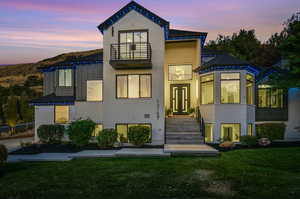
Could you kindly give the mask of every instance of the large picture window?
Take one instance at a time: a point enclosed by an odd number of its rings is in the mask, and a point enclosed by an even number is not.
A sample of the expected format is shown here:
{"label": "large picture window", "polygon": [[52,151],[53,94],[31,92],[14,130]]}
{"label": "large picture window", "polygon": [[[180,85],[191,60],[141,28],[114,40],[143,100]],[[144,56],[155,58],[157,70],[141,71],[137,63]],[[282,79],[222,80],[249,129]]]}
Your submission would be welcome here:
{"label": "large picture window", "polygon": [[213,104],[214,102],[214,75],[212,74],[210,75],[202,76],[201,79],[201,104]]}
{"label": "large picture window", "polygon": [[258,107],[261,108],[283,108],[284,106],[283,100],[284,96],[284,92],[283,89],[278,89],[270,87],[272,86],[266,85],[260,85],[258,88]]}
{"label": "large picture window", "polygon": [[221,103],[229,103],[233,104],[236,103],[240,103],[240,73],[221,73]]}
{"label": "large picture window", "polygon": [[253,75],[247,74],[246,77],[246,83],[247,81],[246,87],[247,103],[248,104],[254,104],[254,79]]}
{"label": "large picture window", "polygon": [[148,41],[148,32],[146,31],[131,31],[127,32],[123,31],[119,33],[120,58],[123,59],[145,59],[147,58],[147,54],[145,50],[146,44]]}
{"label": "large picture window", "polygon": [[87,101],[102,101],[103,99],[103,85],[102,80],[87,80]]}
{"label": "large picture window", "polygon": [[55,106],[55,123],[62,124],[64,124],[68,122],[69,120],[69,106]]}
{"label": "large picture window", "polygon": [[169,79],[170,81],[179,80],[191,80],[192,78],[192,65],[169,65]]}
{"label": "large picture window", "polygon": [[225,141],[239,142],[240,140],[240,133],[241,135],[240,128],[240,124],[221,124],[221,139]]}
{"label": "large picture window", "polygon": [[147,74],[144,74],[140,75],[117,75],[117,98],[151,98],[151,90],[152,84],[151,75]]}
{"label": "large picture window", "polygon": [[[116,130],[118,134],[118,140],[123,143],[128,143],[128,140],[127,135],[130,127],[135,126],[146,126],[150,128],[150,132],[151,132],[153,132],[152,131],[151,124],[116,124]],[[150,136],[149,140],[151,140],[151,133],[150,134]]]}
{"label": "large picture window", "polygon": [[62,87],[71,87],[72,85],[72,69],[60,69],[59,71],[58,69],[59,81],[59,86]]}

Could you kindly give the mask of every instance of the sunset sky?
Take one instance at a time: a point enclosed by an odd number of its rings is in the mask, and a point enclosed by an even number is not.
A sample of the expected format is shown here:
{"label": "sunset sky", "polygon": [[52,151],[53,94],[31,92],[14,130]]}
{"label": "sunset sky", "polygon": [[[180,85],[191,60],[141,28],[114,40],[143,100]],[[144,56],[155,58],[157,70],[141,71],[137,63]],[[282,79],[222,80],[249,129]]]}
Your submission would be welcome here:
{"label": "sunset sky", "polygon": [[[35,62],[64,52],[79,51],[100,48],[102,47],[102,36],[96,28],[99,24],[129,2],[129,0],[0,0],[0,64],[9,64]],[[218,34],[229,35],[234,32],[238,32],[241,28],[248,29],[255,29],[259,39],[263,41],[267,39],[271,34],[281,31],[282,27],[282,23],[300,8],[300,0],[137,0],[138,3],[170,22],[172,28],[209,32],[207,41],[216,38]]]}

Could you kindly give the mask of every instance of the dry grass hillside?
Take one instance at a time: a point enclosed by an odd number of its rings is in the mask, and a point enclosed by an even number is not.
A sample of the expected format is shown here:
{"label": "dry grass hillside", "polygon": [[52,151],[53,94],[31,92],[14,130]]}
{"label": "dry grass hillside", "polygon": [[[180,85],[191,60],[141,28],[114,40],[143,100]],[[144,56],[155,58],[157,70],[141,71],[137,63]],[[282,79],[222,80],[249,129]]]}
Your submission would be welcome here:
{"label": "dry grass hillside", "polygon": [[57,56],[40,61],[36,63],[20,64],[5,66],[1,66],[0,69],[0,86],[6,87],[14,85],[23,85],[26,80],[28,76],[30,76],[34,75],[40,77],[42,77],[42,73],[41,73],[36,69],[39,67],[45,67],[58,64],[64,62],[71,62],[75,60],[84,59],[85,57],[89,57],[98,54],[102,53],[102,49],[96,49],[94,50],[84,51],[67,53],[61,54]]}

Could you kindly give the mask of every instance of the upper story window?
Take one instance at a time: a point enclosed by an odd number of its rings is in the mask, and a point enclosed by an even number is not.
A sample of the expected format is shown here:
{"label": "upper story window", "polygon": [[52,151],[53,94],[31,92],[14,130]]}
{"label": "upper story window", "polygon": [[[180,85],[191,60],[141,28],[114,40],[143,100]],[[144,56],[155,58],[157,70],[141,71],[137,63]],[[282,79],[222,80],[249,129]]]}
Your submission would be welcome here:
{"label": "upper story window", "polygon": [[229,103],[233,104],[236,103],[240,103],[240,73],[221,73],[221,103]]}
{"label": "upper story window", "polygon": [[72,69],[60,69],[58,73],[59,77],[59,86],[62,87],[71,87],[72,85]]}
{"label": "upper story window", "polygon": [[261,108],[283,108],[284,106],[283,100],[284,98],[284,94],[283,89],[278,89],[270,87],[272,86],[266,85],[259,85],[258,90],[258,107]]}
{"label": "upper story window", "polygon": [[192,78],[192,65],[169,65],[169,79],[170,81],[179,80],[191,80]]}
{"label": "upper story window", "polygon": [[214,75],[212,74],[210,75],[203,76],[200,78],[201,84],[201,104],[213,104],[214,102]]}
{"label": "upper story window", "polygon": [[87,80],[87,101],[102,101],[103,99],[103,81],[101,80]]}
{"label": "upper story window", "polygon": [[246,97],[247,104],[254,104],[254,76],[249,74],[247,74],[246,77],[246,96],[247,98]]}
{"label": "upper story window", "polygon": [[117,83],[116,87],[117,89],[116,94],[117,92],[117,98],[151,98],[152,83],[152,79],[150,74],[143,74],[139,75],[117,75],[117,79],[116,83]]}
{"label": "upper story window", "polygon": [[119,48],[120,58],[123,59],[147,59],[148,57],[148,31],[121,31],[119,34]]}

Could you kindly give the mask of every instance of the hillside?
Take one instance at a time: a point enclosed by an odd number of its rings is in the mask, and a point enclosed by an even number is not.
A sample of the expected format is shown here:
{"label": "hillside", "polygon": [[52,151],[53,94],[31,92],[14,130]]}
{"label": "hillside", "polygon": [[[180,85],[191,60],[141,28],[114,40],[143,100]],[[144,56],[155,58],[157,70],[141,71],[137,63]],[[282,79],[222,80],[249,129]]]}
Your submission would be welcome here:
{"label": "hillside", "polygon": [[7,87],[11,85],[20,85],[24,84],[24,83],[28,77],[33,75],[38,77],[41,78],[42,74],[36,69],[39,67],[45,67],[61,63],[62,62],[69,62],[87,57],[93,56],[93,55],[102,53],[102,49],[97,49],[93,50],[76,52],[65,53],[54,57],[42,60],[36,63],[18,64],[14,65],[2,66],[0,68],[0,86]]}

